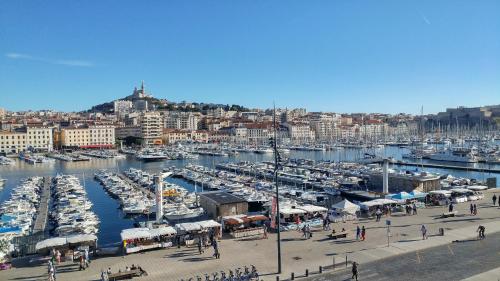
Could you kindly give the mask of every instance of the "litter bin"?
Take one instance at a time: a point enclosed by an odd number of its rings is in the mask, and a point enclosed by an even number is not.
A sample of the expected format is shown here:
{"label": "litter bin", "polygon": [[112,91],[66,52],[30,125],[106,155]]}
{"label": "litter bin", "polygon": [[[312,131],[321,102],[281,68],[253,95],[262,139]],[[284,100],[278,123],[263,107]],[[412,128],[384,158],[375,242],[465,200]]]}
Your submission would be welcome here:
{"label": "litter bin", "polygon": [[439,234],[440,236],[444,236],[444,228],[439,228]]}

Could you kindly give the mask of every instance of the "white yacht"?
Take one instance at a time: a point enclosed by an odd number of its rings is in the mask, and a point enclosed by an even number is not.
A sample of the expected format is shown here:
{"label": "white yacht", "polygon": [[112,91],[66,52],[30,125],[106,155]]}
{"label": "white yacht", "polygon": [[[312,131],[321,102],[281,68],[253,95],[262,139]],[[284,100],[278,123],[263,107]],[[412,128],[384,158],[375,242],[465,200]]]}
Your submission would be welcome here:
{"label": "white yacht", "polygon": [[466,151],[456,150],[445,149],[437,152],[428,156],[428,159],[436,161],[455,162],[471,163],[475,163],[479,161],[478,160],[477,157],[469,152]]}

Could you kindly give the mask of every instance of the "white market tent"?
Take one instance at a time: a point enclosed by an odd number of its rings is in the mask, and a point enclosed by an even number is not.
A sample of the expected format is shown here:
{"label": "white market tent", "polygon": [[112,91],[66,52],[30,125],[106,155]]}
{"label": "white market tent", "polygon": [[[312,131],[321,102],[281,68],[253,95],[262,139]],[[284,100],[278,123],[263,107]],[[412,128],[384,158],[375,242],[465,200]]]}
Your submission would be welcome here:
{"label": "white market tent", "polygon": [[360,206],[357,205],[345,199],[346,200],[344,200],[333,205],[332,204],[332,209],[334,209],[340,212],[348,213],[350,214],[354,214],[358,211],[360,210]]}
{"label": "white market tent", "polygon": [[328,210],[327,208],[319,206],[311,205],[305,205],[296,207],[298,209],[303,210],[307,213],[311,214],[317,212],[327,212]]}
{"label": "white market tent", "polygon": [[429,194],[441,194],[445,196],[448,196],[448,198],[451,194],[451,192],[447,190],[432,190],[434,191],[430,191]]}
{"label": "white market tent", "polygon": [[216,228],[221,227],[221,224],[213,220],[205,220],[207,221],[202,221],[186,223],[180,223],[175,225],[176,230],[179,232],[188,232],[199,231],[203,229],[212,228]]}
{"label": "white market tent", "polygon": [[176,230],[172,227],[162,227],[160,228],[155,228],[151,229],[147,228],[137,228],[125,229],[121,231],[121,237],[122,241],[126,240],[135,239],[146,238],[150,239],[156,237],[164,235],[172,235],[176,234]]}
{"label": "white market tent", "polygon": [[221,227],[221,224],[213,220],[208,220],[204,221],[202,221],[196,222],[203,228],[210,228]]}
{"label": "white market tent", "polygon": [[288,208],[280,208],[280,214],[287,215],[294,215],[298,214],[299,215],[306,214],[306,211],[301,209],[286,207]]}
{"label": "white market tent", "polygon": [[47,239],[41,241],[36,244],[35,249],[37,251],[50,248],[63,246],[67,244],[67,240],[66,237],[56,237]]}
{"label": "white market tent", "polygon": [[399,202],[389,199],[376,199],[369,201],[360,203],[360,207],[364,209],[369,209],[370,207],[387,205],[390,204],[396,204]]}
{"label": "white market tent", "polygon": [[48,249],[56,247],[60,247],[65,246],[69,244],[79,244],[98,241],[97,240],[97,236],[96,235],[88,234],[77,234],[79,235],[75,235],[64,237],[56,237],[43,240],[39,242],[35,245],[35,250],[37,251],[45,249]]}

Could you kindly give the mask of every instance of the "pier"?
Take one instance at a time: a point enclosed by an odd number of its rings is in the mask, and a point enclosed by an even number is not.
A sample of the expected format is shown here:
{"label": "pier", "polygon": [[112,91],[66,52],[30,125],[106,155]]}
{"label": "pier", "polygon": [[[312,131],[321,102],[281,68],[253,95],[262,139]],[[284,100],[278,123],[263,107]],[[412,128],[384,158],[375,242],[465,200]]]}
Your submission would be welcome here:
{"label": "pier", "polygon": [[49,206],[49,202],[51,195],[50,184],[51,186],[51,177],[44,177],[44,182],[41,194],[40,201],[36,218],[33,228],[33,234],[46,231],[45,230],[47,225],[48,217],[49,209],[48,211]]}
{"label": "pier", "polygon": [[455,170],[472,171],[476,172],[493,173],[499,173],[500,175],[500,169],[484,168],[483,168],[460,166],[441,164],[419,163],[412,162],[396,161],[397,162],[392,162],[390,163],[395,165],[402,166],[407,166],[420,167],[431,168],[450,169]]}
{"label": "pier", "polygon": [[116,174],[123,180],[129,184],[140,190],[141,190],[145,191],[149,198],[155,198],[155,194],[151,190],[140,185],[130,179],[125,175],[121,173]]}

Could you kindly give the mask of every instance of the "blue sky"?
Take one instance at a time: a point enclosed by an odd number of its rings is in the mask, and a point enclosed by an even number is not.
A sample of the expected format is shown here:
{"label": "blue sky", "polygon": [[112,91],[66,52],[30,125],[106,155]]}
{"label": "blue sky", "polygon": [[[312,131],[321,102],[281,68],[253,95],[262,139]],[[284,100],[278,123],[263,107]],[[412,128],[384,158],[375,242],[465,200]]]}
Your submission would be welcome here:
{"label": "blue sky", "polygon": [[350,0],[308,1],[234,1],[31,1],[0,1],[0,106],[12,110],[48,108],[67,111],[87,109],[92,105],[126,96],[142,79],[155,96],[175,101],[191,101],[239,104],[251,107],[271,107],[274,100],[279,107],[305,107],[311,111],[358,112],[418,112],[423,104],[425,112],[435,112],[460,105],[473,106],[500,103],[500,0],[476,0],[360,1]]}

